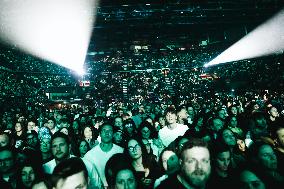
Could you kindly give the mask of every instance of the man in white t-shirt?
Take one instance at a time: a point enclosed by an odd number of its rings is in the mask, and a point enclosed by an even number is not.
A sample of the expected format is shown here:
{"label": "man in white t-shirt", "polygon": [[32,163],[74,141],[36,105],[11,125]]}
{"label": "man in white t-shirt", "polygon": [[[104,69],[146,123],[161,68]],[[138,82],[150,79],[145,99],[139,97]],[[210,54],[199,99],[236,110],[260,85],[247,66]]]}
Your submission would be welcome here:
{"label": "man in white t-shirt", "polygon": [[[68,136],[63,133],[59,132],[57,132],[52,136],[51,143],[51,148],[54,159],[51,160],[43,165],[43,169],[46,174],[52,174],[56,165],[74,156],[70,154],[70,150],[71,146]],[[99,189],[103,188],[101,179],[99,176],[98,170],[91,163],[86,160],[82,159],[86,167],[88,172],[88,176],[90,180],[90,188],[94,188]]]}
{"label": "man in white t-shirt", "polygon": [[93,148],[88,152],[85,155],[83,159],[85,159],[92,163],[97,169],[101,179],[105,187],[109,186],[108,185],[105,175],[105,166],[110,157],[117,153],[123,153],[123,148],[115,144],[114,145],[112,141],[113,135],[113,126],[107,123],[106,123],[100,127],[100,131],[101,143]]}
{"label": "man in white t-shirt", "polygon": [[166,127],[163,127],[159,132],[159,137],[165,147],[166,147],[172,142],[179,136],[183,136],[186,131],[188,130],[188,126],[182,124],[178,124],[177,121],[177,113],[175,109],[176,108],[170,107],[165,111],[166,123]]}

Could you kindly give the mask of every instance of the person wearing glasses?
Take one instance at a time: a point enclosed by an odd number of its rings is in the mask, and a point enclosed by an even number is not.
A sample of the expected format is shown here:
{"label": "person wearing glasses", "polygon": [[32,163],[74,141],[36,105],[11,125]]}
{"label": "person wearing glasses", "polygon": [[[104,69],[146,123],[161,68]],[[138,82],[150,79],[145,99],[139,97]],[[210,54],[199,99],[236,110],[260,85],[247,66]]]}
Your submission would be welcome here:
{"label": "person wearing glasses", "polygon": [[92,163],[97,169],[100,177],[105,187],[108,187],[108,184],[106,180],[105,173],[105,168],[106,164],[110,157],[117,153],[121,153],[123,152],[123,148],[113,143],[112,138],[113,140],[113,127],[112,125],[108,123],[104,123],[100,128],[99,126],[99,134],[101,138],[101,143],[92,148],[91,150],[86,153],[83,159],[85,159]]}
{"label": "person wearing glasses", "polygon": [[132,138],[127,143],[127,148],[124,152],[127,158],[136,172],[138,182],[140,182],[143,189],[144,188],[153,188],[154,182],[155,180],[161,176],[157,163],[154,157],[147,153],[147,150],[145,146],[142,142],[142,141],[138,139]]}

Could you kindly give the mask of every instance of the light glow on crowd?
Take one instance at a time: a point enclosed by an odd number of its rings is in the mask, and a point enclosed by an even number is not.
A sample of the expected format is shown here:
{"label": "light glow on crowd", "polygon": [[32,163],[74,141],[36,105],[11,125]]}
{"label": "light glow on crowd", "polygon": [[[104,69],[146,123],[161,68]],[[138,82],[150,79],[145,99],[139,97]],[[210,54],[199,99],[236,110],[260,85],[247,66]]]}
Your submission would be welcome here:
{"label": "light glow on crowd", "polygon": [[214,59],[208,63],[204,65],[206,67],[229,62],[260,57],[274,54],[283,53],[284,47],[284,9],[283,9],[273,17],[264,23],[248,34],[236,43],[234,44]]}
{"label": "light glow on crowd", "polygon": [[47,0],[26,0],[24,1],[14,0],[8,1],[0,1],[0,21],[1,25],[0,36],[1,41],[7,44],[15,47],[25,52],[48,61],[58,64],[75,71],[83,72],[83,66],[87,52],[94,22],[96,13],[96,8],[99,1],[91,0]]}

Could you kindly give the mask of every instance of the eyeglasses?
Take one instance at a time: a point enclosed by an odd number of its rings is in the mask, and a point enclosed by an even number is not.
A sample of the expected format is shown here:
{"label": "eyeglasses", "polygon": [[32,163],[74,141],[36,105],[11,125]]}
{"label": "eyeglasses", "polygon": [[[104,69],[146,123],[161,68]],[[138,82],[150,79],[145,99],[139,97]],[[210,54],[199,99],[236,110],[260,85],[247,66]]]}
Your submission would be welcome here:
{"label": "eyeglasses", "polygon": [[132,152],[135,150],[140,150],[142,148],[138,145],[140,144],[136,144],[133,148],[132,146],[128,147],[128,150]]}

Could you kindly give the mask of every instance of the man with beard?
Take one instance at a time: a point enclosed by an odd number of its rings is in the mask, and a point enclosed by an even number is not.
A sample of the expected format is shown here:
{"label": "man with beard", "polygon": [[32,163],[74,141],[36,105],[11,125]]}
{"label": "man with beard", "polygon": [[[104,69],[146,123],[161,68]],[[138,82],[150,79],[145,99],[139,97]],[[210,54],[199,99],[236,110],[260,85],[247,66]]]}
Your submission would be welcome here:
{"label": "man with beard", "polygon": [[207,182],[209,178],[211,172],[210,155],[208,148],[207,143],[201,139],[192,138],[187,142],[185,143],[183,148],[181,152],[180,163],[181,168],[178,174],[174,176],[167,179],[159,185],[158,189],[165,189],[169,188],[182,189],[186,188],[187,189],[206,189]]}
{"label": "man with beard", "polygon": [[[43,165],[43,169],[45,173],[50,174],[52,174],[56,165],[63,161],[64,161],[74,156],[70,154],[71,145],[68,136],[61,132],[55,132],[51,139],[51,150],[54,157],[55,158],[51,160]],[[88,160],[83,160],[84,163],[88,171],[88,176],[90,180],[90,186],[96,188],[102,188],[103,186],[97,170],[95,166],[91,164]]]}

